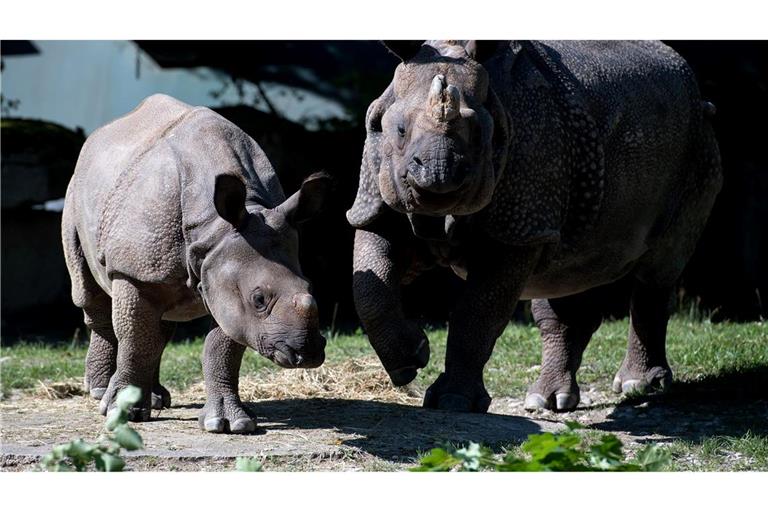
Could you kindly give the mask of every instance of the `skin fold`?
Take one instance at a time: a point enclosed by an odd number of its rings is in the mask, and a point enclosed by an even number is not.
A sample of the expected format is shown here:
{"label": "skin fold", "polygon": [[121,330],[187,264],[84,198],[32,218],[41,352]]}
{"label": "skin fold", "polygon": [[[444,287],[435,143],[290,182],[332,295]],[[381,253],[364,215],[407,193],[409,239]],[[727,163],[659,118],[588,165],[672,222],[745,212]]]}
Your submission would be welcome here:
{"label": "skin fold", "polygon": [[241,130],[209,109],[189,106],[162,94],[148,97],[133,111],[94,132],[85,142],[66,195],[62,224],[64,252],[72,283],[73,303],[83,309],[85,322],[92,332],[86,363],[85,387],[99,400],[103,415],[114,406],[115,395],[128,384],[142,388],[142,400],[131,413],[131,420],[148,420],[152,408],[170,407],[170,394],[159,382],[159,366],[164,347],[173,334],[175,322],[213,315],[212,328],[206,339],[202,361],[208,398],[199,418],[202,429],[213,432],[253,432],[257,426],[242,406],[238,394],[238,374],[245,347],[250,347],[286,368],[317,367],[324,361],[325,340],[319,331],[317,306],[299,267],[297,225],[319,211],[330,184],[328,176],[316,173],[305,179],[299,191],[286,199],[271,164],[256,143]]}
{"label": "skin fold", "polygon": [[449,410],[485,412],[491,402],[483,383],[483,369],[519,298],[533,299],[533,315],[543,337],[541,376],[530,387],[525,404],[528,409],[571,410],[580,400],[576,375],[584,349],[603,318],[594,301],[606,285],[625,277],[633,282],[627,354],[612,386],[618,392],[665,389],[673,379],[664,348],[672,291],[694,249],[721,186],[722,176],[718,149],[709,120],[714,108],[702,99],[691,70],[680,56],[658,41],[628,41],[396,41],[387,45],[401,60],[390,85],[369,107],[358,194],[346,217],[356,230],[353,275],[355,305],[370,341],[396,386],[410,382],[430,358],[426,336],[401,310],[401,286],[423,270],[442,264],[466,280],[466,288],[450,316],[445,371],[427,391],[424,406]]}

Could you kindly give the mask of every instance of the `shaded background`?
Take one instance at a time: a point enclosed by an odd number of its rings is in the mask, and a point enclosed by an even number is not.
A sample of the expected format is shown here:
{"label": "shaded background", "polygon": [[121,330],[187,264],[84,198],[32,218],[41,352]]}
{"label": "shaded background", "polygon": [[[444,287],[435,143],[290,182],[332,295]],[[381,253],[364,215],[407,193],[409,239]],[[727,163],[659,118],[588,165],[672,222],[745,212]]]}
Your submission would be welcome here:
{"label": "shaded background", "polygon": [[[147,95],[160,91],[192,104],[209,106],[241,127],[260,144],[277,170],[286,193],[294,192],[305,175],[322,168],[338,178],[333,202],[321,216],[301,227],[301,256],[302,269],[313,282],[324,326],[335,329],[356,328],[357,321],[351,298],[351,252],[353,232],[343,217],[355,194],[364,137],[363,119],[368,104],[384,90],[398,61],[376,41],[2,41],[2,54],[2,177],[1,332],[3,342],[42,336],[70,337],[82,325],[82,313],[71,305],[69,283],[60,242],[61,202],[84,138],[99,126],[131,110]],[[715,320],[753,320],[767,316],[768,292],[768,43],[749,41],[666,41],[686,58],[697,75],[704,97],[717,105],[715,122],[726,179],[709,224],[681,283],[680,308],[699,311]],[[443,324],[463,283],[450,272],[440,268],[418,279],[405,293],[407,313],[428,323]],[[610,303],[605,304],[606,313],[620,317],[626,309],[627,287],[620,282]],[[197,321],[178,331],[180,337],[204,332],[208,321]],[[517,319],[526,320],[526,304],[520,305]]]}

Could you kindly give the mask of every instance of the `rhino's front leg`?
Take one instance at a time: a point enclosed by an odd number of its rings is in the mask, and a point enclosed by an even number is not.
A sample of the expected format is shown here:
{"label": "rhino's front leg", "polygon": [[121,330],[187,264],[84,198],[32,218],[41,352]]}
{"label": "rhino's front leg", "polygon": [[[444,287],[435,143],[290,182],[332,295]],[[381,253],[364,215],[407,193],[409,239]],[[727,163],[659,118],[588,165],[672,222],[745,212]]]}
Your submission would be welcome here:
{"label": "rhino's front leg", "polygon": [[424,400],[424,407],[465,412],[486,412],[491,402],[483,382],[483,369],[490,357],[496,340],[507,325],[527,279],[534,267],[541,249],[535,247],[520,247],[516,248],[483,246],[481,250],[471,256],[468,262],[467,288],[450,317],[445,367],[445,371],[427,390]]}
{"label": "rhino's front leg", "polygon": [[217,325],[206,336],[202,361],[207,396],[206,403],[199,417],[199,424],[201,428],[209,432],[220,433],[224,432],[239,433],[250,433],[256,430],[256,423],[245,410],[239,396],[239,374],[242,358],[246,347],[228,338]]}
{"label": "rhino's front leg", "polygon": [[408,264],[406,256],[389,238],[379,234],[358,229],[355,236],[354,255],[353,292],[356,309],[370,341],[393,383],[397,386],[408,384],[417,376],[417,370],[426,366],[429,359],[429,345],[426,335],[416,324],[406,319],[402,309],[400,294],[401,281]]}

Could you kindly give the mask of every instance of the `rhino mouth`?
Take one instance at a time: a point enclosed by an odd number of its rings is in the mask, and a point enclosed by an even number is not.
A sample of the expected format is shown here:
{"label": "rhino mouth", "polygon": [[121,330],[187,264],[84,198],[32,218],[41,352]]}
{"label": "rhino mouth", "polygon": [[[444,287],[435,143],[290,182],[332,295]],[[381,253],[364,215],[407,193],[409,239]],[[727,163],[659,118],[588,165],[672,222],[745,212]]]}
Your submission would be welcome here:
{"label": "rhino mouth", "polygon": [[449,214],[454,212],[460,205],[465,195],[466,185],[449,192],[434,192],[420,188],[417,184],[413,183],[408,175],[401,184],[403,193],[404,203],[408,212],[419,213],[433,213],[439,215]]}
{"label": "rhino mouth", "polygon": [[268,358],[283,368],[314,368],[320,366],[324,361],[325,355],[324,350],[326,342],[324,337],[319,336],[310,347],[302,347],[302,349],[296,349],[284,341],[279,341],[274,344],[274,349]]}
{"label": "rhino mouth", "polygon": [[[402,169],[390,169],[390,175],[398,201],[404,213],[417,213],[437,216],[463,212],[469,205],[465,204],[470,197],[475,186],[472,179],[472,166],[463,158],[451,171],[443,171],[437,174],[449,176],[444,178],[432,178],[432,173],[415,168],[413,162]],[[424,166],[420,161],[418,167]],[[397,209],[396,205],[390,205]]]}

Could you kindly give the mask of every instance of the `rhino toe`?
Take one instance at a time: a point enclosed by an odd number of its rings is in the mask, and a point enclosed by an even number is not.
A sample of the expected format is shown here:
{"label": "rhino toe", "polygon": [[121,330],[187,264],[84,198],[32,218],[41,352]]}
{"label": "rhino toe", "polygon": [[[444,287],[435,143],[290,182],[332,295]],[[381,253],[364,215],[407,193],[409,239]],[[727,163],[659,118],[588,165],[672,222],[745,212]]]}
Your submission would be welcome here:
{"label": "rhino toe", "polygon": [[548,409],[552,409],[548,405],[547,401],[541,394],[537,393],[529,393],[526,397],[523,406],[525,410],[530,411],[536,411]]}
{"label": "rhino toe", "polygon": [[209,397],[199,417],[199,424],[202,429],[208,432],[215,433],[249,434],[255,432],[257,427],[256,423],[249,415],[242,405],[236,394]]}
{"label": "rhino toe", "polygon": [[226,422],[225,418],[220,417],[204,418],[200,418],[201,427],[208,432],[217,433],[221,433],[225,432],[226,428]]}
{"label": "rhino toe", "polygon": [[230,423],[230,431],[233,433],[253,433],[256,429],[256,422],[249,418],[239,418]]}
{"label": "rhino toe", "polygon": [[98,387],[96,388],[91,388],[89,392],[90,395],[93,399],[100,400],[102,399],[107,389],[106,387]]}
{"label": "rhino toe", "polygon": [[523,405],[524,409],[528,411],[536,411],[549,410],[557,412],[563,412],[575,410],[580,402],[580,390],[572,375],[568,374],[557,378],[542,375],[529,389]]}
{"label": "rhino toe", "polygon": [[612,388],[615,393],[622,393],[630,395],[644,395],[652,393],[664,393],[670,388],[672,381],[672,373],[670,368],[658,366],[644,371],[631,372],[623,369],[619,371],[615,377],[613,383]]}

